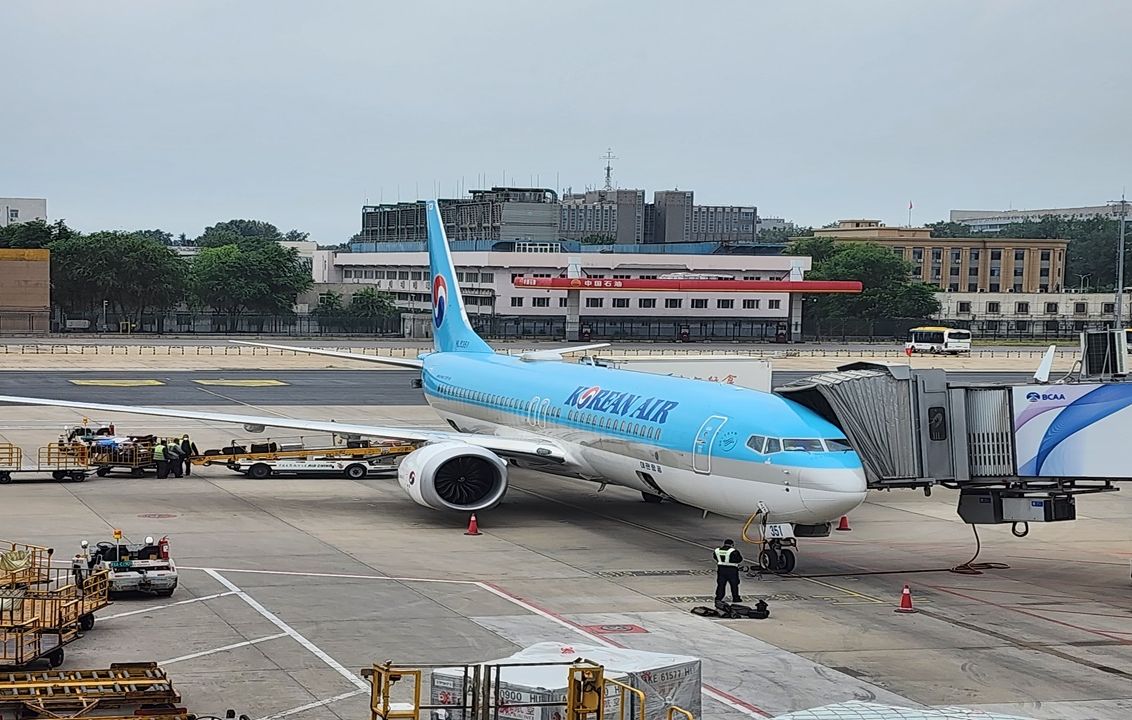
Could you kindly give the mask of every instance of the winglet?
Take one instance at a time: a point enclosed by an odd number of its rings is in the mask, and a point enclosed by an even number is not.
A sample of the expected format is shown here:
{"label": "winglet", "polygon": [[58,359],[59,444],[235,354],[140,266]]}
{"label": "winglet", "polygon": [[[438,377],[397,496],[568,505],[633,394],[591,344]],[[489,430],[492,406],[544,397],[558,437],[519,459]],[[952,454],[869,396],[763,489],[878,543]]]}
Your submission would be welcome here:
{"label": "winglet", "polygon": [[1038,383],[1043,384],[1048,383],[1056,352],[1056,345],[1050,345],[1044,355],[1032,378]]}

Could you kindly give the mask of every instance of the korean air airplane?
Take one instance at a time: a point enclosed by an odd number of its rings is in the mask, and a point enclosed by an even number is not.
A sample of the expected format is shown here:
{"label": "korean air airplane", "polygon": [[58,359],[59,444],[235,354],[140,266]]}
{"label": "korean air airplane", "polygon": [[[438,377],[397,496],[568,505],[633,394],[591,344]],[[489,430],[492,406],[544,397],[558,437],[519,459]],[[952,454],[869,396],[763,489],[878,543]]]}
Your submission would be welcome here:
{"label": "korean air airplane", "polygon": [[788,572],[794,568],[796,537],[825,536],[831,523],[863,502],[867,490],[862,464],[840,430],[809,409],[777,395],[729,385],[563,361],[562,353],[591,349],[593,345],[512,356],[496,354],[473,330],[464,309],[437,203],[426,203],[435,350],[416,359],[382,358],[322,349],[259,344],[268,347],[420,368],[425,398],[452,430],[434,431],[262,416],[0,396],[0,402],[65,407],[111,413],[133,413],[242,424],[250,431],[261,431],[265,426],[399,439],[421,444],[398,466],[399,485],[414,502],[433,509],[470,513],[499,505],[508,490],[508,468],[515,466],[634,489],[650,503],[668,499],[709,512],[758,523],[763,539],[762,566],[771,571]]}

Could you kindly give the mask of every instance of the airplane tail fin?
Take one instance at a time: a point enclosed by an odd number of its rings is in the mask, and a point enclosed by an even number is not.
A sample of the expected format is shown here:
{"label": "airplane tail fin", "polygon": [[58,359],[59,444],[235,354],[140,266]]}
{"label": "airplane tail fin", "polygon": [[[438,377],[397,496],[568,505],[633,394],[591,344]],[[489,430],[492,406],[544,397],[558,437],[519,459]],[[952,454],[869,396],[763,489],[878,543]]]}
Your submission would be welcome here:
{"label": "airplane tail fin", "polygon": [[426,204],[427,240],[430,266],[433,336],[435,349],[439,352],[494,353],[493,349],[474,331],[466,314],[437,200],[428,200]]}

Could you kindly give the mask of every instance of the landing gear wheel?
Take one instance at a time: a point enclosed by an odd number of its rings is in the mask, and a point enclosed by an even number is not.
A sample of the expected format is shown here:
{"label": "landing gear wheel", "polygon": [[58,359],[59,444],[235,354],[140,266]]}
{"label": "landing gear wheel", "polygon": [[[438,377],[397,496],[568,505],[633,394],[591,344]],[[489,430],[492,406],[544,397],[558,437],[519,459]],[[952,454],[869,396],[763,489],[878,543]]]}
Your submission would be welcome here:
{"label": "landing gear wheel", "polygon": [[46,658],[51,668],[56,668],[63,664],[65,657],[64,649],[60,647],[51,652]]}
{"label": "landing gear wheel", "polygon": [[663,501],[663,497],[659,495],[642,491],[641,493],[643,501],[648,504],[659,504]]}
{"label": "landing gear wheel", "polygon": [[796,568],[796,555],[791,549],[785,548],[781,550],[780,557],[780,567],[776,572],[780,574],[789,574]]}
{"label": "landing gear wheel", "polygon": [[267,479],[272,473],[271,467],[262,463],[255,463],[247,471],[248,476],[255,479]]}
{"label": "landing gear wheel", "polygon": [[87,614],[79,617],[79,628],[83,631],[89,631],[93,629],[95,625],[95,617],[91,614]]}
{"label": "landing gear wheel", "polygon": [[355,463],[345,467],[344,474],[346,478],[354,480],[360,480],[365,478],[367,474],[367,469],[363,464]]}
{"label": "landing gear wheel", "polygon": [[781,559],[778,552],[775,548],[769,548],[761,551],[758,559],[759,565],[765,572],[777,573],[781,563]]}

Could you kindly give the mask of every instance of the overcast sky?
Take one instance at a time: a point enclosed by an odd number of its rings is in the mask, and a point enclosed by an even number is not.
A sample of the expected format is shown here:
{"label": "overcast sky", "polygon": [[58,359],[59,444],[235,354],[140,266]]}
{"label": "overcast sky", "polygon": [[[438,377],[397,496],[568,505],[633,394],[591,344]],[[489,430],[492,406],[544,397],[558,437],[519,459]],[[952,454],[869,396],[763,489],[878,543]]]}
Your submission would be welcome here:
{"label": "overcast sky", "polygon": [[1093,204],[1116,198],[1132,175],[1132,43],[1128,38],[1132,7],[1126,0],[1029,0],[793,2],[536,1],[413,2],[6,0],[0,7],[0,57],[5,83],[0,109],[0,196],[48,197],[50,215],[83,230],[156,227],[193,236],[218,219],[254,218],[305,230],[322,243],[341,242],[359,229],[362,202],[405,200],[491,183],[582,189],[602,183],[602,153],[612,147],[617,185],[647,189],[692,189],[703,204],[756,204],[762,214],[818,225],[843,217],[870,217],[904,225],[910,200],[915,223],[947,218],[948,210]]}

